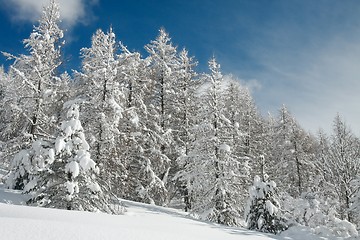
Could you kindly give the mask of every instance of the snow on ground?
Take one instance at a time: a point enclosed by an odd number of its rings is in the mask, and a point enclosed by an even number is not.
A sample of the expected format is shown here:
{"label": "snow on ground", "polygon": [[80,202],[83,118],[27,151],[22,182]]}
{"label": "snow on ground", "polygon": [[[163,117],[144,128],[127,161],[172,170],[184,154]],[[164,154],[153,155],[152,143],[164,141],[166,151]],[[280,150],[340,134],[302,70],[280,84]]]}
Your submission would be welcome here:
{"label": "snow on ground", "polygon": [[170,240],[191,239],[203,240],[236,239],[244,239],[259,240],[272,239],[272,237],[261,233],[247,231],[243,229],[227,228],[212,224],[197,221],[187,218],[185,214],[148,205],[144,205],[128,202],[124,203],[128,207],[128,211],[123,215],[109,215],[101,213],[92,213],[40,208],[24,206],[19,206],[0,203],[0,239],[9,240],[22,240],[26,239],[47,240],[51,239],[56,240],[78,240],[82,239],[91,240],[109,239],[146,240]]}
{"label": "snow on ground", "polygon": [[326,238],[320,238],[303,229],[295,229],[284,233],[278,236],[251,231],[241,228],[233,228],[196,220],[192,219],[188,214],[178,210],[123,200],[123,204],[127,207],[127,212],[122,215],[110,215],[102,213],[98,213],[82,212],[32,207],[22,205],[26,200],[26,196],[22,195],[17,191],[7,190],[0,186],[0,240],[24,240],[28,239],[35,240],[103,240],[121,239],[130,240],[188,240],[192,239],[197,240],[264,240],[274,239],[299,240],[317,240]]}

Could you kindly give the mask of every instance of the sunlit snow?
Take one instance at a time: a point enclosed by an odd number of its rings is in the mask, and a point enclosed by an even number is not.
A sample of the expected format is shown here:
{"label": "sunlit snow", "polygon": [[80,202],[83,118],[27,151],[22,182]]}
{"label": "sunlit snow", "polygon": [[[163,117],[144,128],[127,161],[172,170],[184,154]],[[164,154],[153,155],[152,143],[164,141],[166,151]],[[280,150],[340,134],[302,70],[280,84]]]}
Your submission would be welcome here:
{"label": "sunlit snow", "polygon": [[101,213],[82,212],[13,205],[14,204],[24,204],[27,197],[14,190],[6,190],[0,184],[0,239],[9,240],[23,240],[27,239],[40,240],[78,240],[82,239],[91,240],[116,240],[120,239],[133,240],[182,240],[186,239],[203,240],[264,240],[268,239],[309,240],[317,240],[324,239],[317,236],[312,233],[305,227],[295,227],[279,235],[266,234],[247,230],[242,228],[237,228],[222,226],[217,224],[200,221],[193,219],[186,213],[175,209],[159,207],[151,205],[122,200],[122,204],[126,206],[127,212],[123,215],[112,215]]}

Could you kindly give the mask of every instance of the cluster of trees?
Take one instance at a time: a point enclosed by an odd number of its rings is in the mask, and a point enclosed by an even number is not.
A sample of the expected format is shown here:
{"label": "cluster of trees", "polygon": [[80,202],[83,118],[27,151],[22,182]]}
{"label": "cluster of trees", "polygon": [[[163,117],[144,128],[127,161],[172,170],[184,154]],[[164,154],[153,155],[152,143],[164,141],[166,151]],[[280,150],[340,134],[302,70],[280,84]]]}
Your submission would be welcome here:
{"label": "cluster of trees", "polygon": [[[23,40],[28,54],[16,56],[5,52],[6,57],[14,61],[9,70],[0,72],[0,156],[4,165],[8,164],[10,171],[7,181],[8,187],[32,193],[32,198],[28,203],[58,208],[113,212],[109,200],[118,197],[165,206],[177,199],[182,199],[185,210],[195,213],[201,218],[232,226],[238,225],[245,212],[245,207],[249,194],[248,190],[254,178],[256,186],[269,186],[272,193],[274,184],[266,179],[275,180],[280,203],[292,201],[312,199],[322,203],[318,211],[355,223],[359,220],[360,206],[360,141],[338,115],[335,119],[333,133],[329,136],[320,131],[318,136],[313,136],[301,127],[284,105],[275,116],[261,116],[248,89],[230,75],[223,75],[215,58],[209,60],[209,73],[199,73],[195,71],[197,63],[188,53],[186,49],[180,51],[173,44],[167,32],[161,28],[158,37],[145,46],[147,56],[143,58],[139,52],[131,52],[123,45],[117,42],[115,34],[111,28],[106,32],[98,29],[93,35],[90,47],[81,49],[82,68],[70,74],[60,71],[62,64],[63,31],[59,27],[60,17],[58,4],[52,0],[28,39]],[[294,209],[282,209],[278,205],[271,215],[293,213]],[[292,220],[307,225],[311,217],[302,218]]]}

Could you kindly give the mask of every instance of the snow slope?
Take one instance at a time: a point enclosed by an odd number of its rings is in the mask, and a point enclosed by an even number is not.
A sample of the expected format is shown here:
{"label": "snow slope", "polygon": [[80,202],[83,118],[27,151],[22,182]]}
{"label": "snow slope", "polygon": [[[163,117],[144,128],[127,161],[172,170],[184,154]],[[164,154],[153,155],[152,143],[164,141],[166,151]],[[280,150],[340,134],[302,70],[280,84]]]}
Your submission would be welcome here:
{"label": "snow slope", "polygon": [[20,204],[26,200],[26,196],[20,195],[17,191],[5,190],[0,186],[0,240],[24,240],[28,239],[35,240],[110,240],[114,239],[139,240],[181,240],[185,239],[206,240],[255,240],[278,239],[286,239],[290,240],[303,239],[309,240],[314,239],[325,239],[317,237],[303,229],[290,231],[282,236],[278,236],[251,231],[244,229],[227,227],[192,219],[185,213],[178,210],[160,207],[128,201],[122,201],[128,211],[123,215],[111,215],[100,213],[81,212],[41,208],[13,204]]}

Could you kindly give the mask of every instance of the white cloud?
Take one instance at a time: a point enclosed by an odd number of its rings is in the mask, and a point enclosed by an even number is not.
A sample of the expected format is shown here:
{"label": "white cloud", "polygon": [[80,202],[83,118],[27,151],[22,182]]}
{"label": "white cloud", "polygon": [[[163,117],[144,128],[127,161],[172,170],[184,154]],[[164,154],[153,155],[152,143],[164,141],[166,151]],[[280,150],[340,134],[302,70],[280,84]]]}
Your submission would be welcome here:
{"label": "white cloud", "polygon": [[[89,6],[97,4],[98,0],[92,0],[88,1],[84,0],[58,0],[60,8],[61,17],[64,25],[69,28],[80,22],[85,24],[92,16],[88,10]],[[8,0],[5,5],[10,14],[13,21],[29,21],[33,22],[39,19],[43,10],[43,7],[49,4],[49,0]]]}

